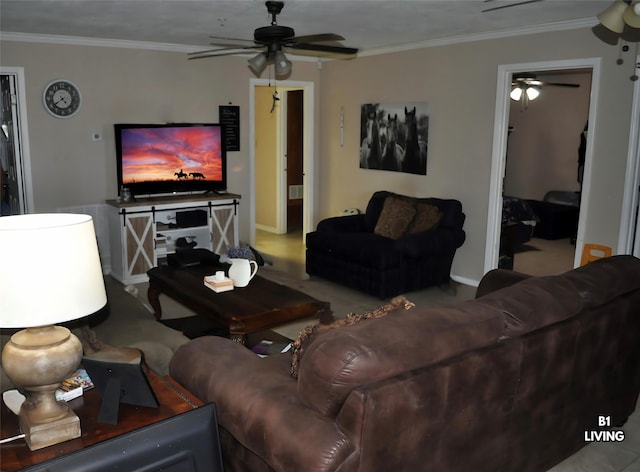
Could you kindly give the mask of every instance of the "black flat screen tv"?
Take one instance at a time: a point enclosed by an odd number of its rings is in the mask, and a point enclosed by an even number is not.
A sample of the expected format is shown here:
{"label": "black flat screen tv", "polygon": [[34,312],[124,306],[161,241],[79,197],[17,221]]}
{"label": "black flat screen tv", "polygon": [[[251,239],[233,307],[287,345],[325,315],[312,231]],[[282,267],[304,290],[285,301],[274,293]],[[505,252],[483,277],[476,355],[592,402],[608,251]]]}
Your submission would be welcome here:
{"label": "black flat screen tv", "polygon": [[114,124],[117,167],[118,193],[123,186],[128,188],[133,196],[152,195],[167,195],[184,193],[214,191],[225,191],[227,186],[227,159],[225,146],[224,127],[220,124],[174,123],[170,124]]}
{"label": "black flat screen tv", "polygon": [[215,404],[210,403],[198,408],[93,445],[23,470],[25,472],[162,472],[223,472],[223,467]]}

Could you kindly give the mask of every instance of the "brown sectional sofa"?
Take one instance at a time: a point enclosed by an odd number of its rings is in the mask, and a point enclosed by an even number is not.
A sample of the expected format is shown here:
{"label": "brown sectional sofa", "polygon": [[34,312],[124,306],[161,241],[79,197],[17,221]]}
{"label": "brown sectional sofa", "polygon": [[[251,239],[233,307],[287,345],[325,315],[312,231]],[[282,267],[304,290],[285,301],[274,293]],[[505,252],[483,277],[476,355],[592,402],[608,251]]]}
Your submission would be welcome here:
{"label": "brown sectional sofa", "polygon": [[543,471],[585,446],[585,432],[598,429],[598,416],[610,416],[613,425],[622,425],[634,410],[640,387],[640,260],[630,256],[614,256],[558,276],[532,278],[501,270],[489,272],[480,283],[477,299],[448,307],[393,309],[385,316],[311,334],[300,357],[297,379],[291,376],[291,353],[262,359],[243,347],[223,338],[203,337],[179,347],[170,364],[171,375],[201,399],[217,403],[226,470],[327,471],[427,470],[432,471]]}

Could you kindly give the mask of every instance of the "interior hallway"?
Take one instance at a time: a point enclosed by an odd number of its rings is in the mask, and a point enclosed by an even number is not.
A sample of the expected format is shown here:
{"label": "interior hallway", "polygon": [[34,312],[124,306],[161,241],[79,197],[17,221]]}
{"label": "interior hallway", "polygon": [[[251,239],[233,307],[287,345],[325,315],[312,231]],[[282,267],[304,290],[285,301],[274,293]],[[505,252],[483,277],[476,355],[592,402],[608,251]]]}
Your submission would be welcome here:
{"label": "interior hallway", "polygon": [[256,229],[254,248],[258,250],[262,255],[266,263],[271,265],[276,269],[290,274],[301,279],[305,279],[308,277],[305,270],[305,244],[303,239],[302,230],[297,231],[286,234],[278,234]]}

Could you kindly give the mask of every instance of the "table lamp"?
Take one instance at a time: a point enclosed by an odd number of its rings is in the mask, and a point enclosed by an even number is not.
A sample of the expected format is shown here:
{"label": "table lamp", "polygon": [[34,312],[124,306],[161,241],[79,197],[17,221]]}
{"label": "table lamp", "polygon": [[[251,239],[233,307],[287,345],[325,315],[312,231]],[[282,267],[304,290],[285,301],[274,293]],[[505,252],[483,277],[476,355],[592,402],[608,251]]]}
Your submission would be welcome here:
{"label": "table lamp", "polygon": [[22,215],[0,217],[0,328],[27,328],[13,334],[2,352],[2,365],[8,377],[26,397],[19,414],[20,427],[30,449],[34,450],[79,437],[81,433],[79,418],[64,402],[55,400],[55,390],[79,365],[82,358],[82,343],[66,328],[54,324],[82,318],[98,311],[106,304],[106,294],[92,218],[87,215],[57,213]]}

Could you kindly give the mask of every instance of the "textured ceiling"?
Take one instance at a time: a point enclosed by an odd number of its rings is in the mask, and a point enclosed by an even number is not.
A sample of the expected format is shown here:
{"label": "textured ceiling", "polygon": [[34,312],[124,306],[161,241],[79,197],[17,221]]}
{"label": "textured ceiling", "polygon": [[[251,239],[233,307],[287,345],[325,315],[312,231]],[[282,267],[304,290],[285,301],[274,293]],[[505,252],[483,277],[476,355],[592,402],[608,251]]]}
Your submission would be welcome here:
{"label": "textured ceiling", "polygon": [[[595,24],[595,16],[611,4],[611,0],[546,0],[482,13],[483,9],[516,3],[520,0],[288,0],[278,20],[278,24],[292,27],[300,35],[330,32],[345,36],[343,44],[364,51],[404,47],[436,40],[447,40],[463,36],[502,33],[508,34],[515,29],[557,29]],[[270,19],[262,0],[0,0],[0,30],[5,36],[44,35],[158,43],[193,47],[197,49],[207,48],[210,35],[247,39],[251,39],[255,28],[270,24]]]}

